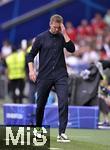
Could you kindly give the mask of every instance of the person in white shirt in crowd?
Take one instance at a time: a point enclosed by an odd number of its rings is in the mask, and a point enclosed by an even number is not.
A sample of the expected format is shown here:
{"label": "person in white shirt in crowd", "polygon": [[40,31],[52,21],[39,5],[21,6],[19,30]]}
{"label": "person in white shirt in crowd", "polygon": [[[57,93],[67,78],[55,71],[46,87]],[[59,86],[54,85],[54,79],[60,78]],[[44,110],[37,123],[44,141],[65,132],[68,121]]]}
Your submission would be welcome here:
{"label": "person in white shirt in crowd", "polygon": [[84,46],[85,50],[85,52],[82,57],[82,62],[85,63],[89,63],[89,64],[93,62],[97,62],[99,60],[99,56],[97,52],[93,47],[92,47],[93,46],[88,44]]}
{"label": "person in white shirt in crowd", "polygon": [[1,52],[2,58],[6,58],[8,55],[12,53],[12,47],[11,43],[7,40],[5,40],[4,42],[3,40],[2,49],[1,47]]}
{"label": "person in white shirt in crowd", "polygon": [[110,9],[108,9],[107,12],[104,17],[104,20],[107,25],[110,26]]}

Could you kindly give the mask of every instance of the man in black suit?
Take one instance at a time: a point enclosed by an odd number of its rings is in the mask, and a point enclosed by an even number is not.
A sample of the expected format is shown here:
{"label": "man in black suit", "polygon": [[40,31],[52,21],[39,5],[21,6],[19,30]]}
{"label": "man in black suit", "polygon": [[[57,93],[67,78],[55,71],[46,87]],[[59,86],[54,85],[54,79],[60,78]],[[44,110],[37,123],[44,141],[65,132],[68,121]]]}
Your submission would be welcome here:
{"label": "man in black suit", "polygon": [[[52,86],[54,86],[55,87],[58,98],[59,114],[59,134],[57,138],[58,143],[59,142],[71,142],[65,134],[68,118],[68,80],[67,82],[68,76],[65,61],[63,49],[65,47],[69,52],[73,52],[75,51],[75,47],[73,43],[68,36],[66,32],[66,30],[63,24],[63,19],[61,15],[56,14],[52,16],[51,16],[49,25],[50,29],[42,33],[37,36],[30,52],[27,57],[29,69],[29,76],[31,80],[37,84],[37,100],[36,121],[36,125],[37,127],[41,127],[44,113],[44,111],[48,96]],[[33,61],[38,52],[39,52],[39,71],[38,76],[36,76],[36,72],[33,65]]]}

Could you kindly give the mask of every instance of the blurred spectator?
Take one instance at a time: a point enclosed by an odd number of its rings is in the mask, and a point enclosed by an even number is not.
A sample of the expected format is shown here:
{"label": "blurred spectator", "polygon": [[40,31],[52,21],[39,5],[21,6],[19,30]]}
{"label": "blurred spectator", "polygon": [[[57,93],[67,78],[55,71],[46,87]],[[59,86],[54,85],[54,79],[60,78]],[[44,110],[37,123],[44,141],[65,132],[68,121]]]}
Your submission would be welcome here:
{"label": "blurred spectator", "polygon": [[110,59],[110,31],[106,36],[104,40],[104,48],[106,52],[107,58],[108,59]]}
{"label": "blurred spectator", "polygon": [[85,43],[87,44],[83,47],[85,50],[85,51],[82,57],[82,62],[89,64],[88,63],[90,64],[91,63],[97,62],[99,60],[99,56],[97,52],[91,44],[89,44]]}
{"label": "blurred spectator", "polygon": [[103,19],[101,15],[102,14],[96,13],[94,17],[91,21],[92,26],[95,33],[96,34],[101,34],[99,33],[103,32],[104,28],[105,30],[106,24]]}
{"label": "blurred spectator", "polygon": [[99,107],[101,112],[102,112],[104,119],[102,123],[99,123],[99,125],[108,126],[110,125],[109,119],[109,115],[108,117],[110,110],[110,91],[109,87],[110,83],[110,61],[101,61],[103,65],[104,73],[103,79],[100,83],[99,90]]}
{"label": "blurred spectator", "polygon": [[102,36],[100,35],[101,36],[97,36],[95,43],[97,51],[99,52],[99,56],[101,60],[109,60],[110,58],[110,34],[108,31],[108,33]]}
{"label": "blurred spectator", "polygon": [[3,41],[3,44],[1,50],[1,54],[3,58],[6,58],[10,53],[11,55],[12,50],[12,46],[10,42],[8,40],[4,40],[6,41]]}
{"label": "blurred spectator", "polygon": [[82,19],[84,20],[81,20],[81,24],[79,25],[77,29],[78,31],[79,36],[85,37],[86,36],[92,36],[93,34],[93,29],[91,25],[89,25],[87,20],[86,19]]}
{"label": "blurred spectator", "polygon": [[104,20],[107,25],[110,26],[110,9],[108,10],[107,11],[107,12],[104,17]]}
{"label": "blurred spectator", "polygon": [[101,82],[100,87],[99,102],[99,106],[101,113],[102,111],[103,117],[104,118],[102,123],[98,124],[101,125],[106,126],[110,126],[109,119],[109,115],[108,117],[110,110],[110,99],[109,94],[110,96],[110,90],[108,90],[107,85],[108,85],[107,81],[108,83],[107,78],[106,78]]}
{"label": "blurred spectator", "polygon": [[[74,66],[77,66],[81,64],[80,54],[76,52],[76,54],[75,55],[72,55],[72,54],[66,51],[63,52],[65,53],[65,61],[66,61],[67,70],[70,77],[70,75],[75,75],[75,74],[78,74],[78,70],[77,67]],[[76,48],[77,46],[75,46]],[[77,49],[77,48],[76,49]],[[76,50],[77,51],[77,50]]]}
{"label": "blurred spectator", "polygon": [[27,47],[27,41],[28,40],[25,39],[21,40],[21,49],[25,51],[26,51]]}
{"label": "blurred spectator", "polygon": [[24,96],[23,91],[24,93],[25,79],[25,75],[26,77],[25,70],[25,66],[26,62],[25,57],[25,52],[21,50],[20,51],[16,51],[14,47],[12,50],[12,53],[6,57],[4,64],[4,65],[6,69],[6,74],[9,81],[9,90],[11,94],[13,102],[14,103],[22,103],[22,100]]}
{"label": "blurred spectator", "polygon": [[3,75],[4,75],[4,71],[3,58],[1,57],[1,53],[0,56],[0,78],[2,74]]}
{"label": "blurred spectator", "polygon": [[77,31],[73,25],[72,22],[68,21],[68,23],[67,21],[65,25],[66,29],[68,35],[72,41],[76,41],[77,37]]}

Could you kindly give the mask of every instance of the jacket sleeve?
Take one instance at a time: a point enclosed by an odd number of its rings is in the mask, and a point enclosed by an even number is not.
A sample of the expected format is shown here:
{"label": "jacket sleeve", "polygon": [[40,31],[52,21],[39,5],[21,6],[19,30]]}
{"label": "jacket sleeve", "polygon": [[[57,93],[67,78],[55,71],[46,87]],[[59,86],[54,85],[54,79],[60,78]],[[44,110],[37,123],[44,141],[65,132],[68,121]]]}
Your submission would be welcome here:
{"label": "jacket sleeve", "polygon": [[71,40],[67,42],[66,43],[63,36],[64,43],[64,47],[68,50],[66,51],[73,53],[71,52],[75,52],[75,46],[73,42]]}
{"label": "jacket sleeve", "polygon": [[25,59],[27,59],[27,63],[35,61],[34,60],[34,58],[40,50],[41,48],[41,41],[40,37],[36,37],[36,38],[32,46],[32,47],[31,51],[27,54],[27,58]]}

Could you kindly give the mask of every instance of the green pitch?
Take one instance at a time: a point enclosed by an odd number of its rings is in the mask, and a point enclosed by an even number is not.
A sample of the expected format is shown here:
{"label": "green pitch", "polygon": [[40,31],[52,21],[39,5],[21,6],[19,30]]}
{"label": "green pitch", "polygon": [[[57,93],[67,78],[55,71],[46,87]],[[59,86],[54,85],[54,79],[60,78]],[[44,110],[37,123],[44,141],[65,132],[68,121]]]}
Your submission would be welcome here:
{"label": "green pitch", "polygon": [[67,134],[71,140],[71,142],[69,143],[57,143],[56,141],[57,133],[58,133],[57,129],[50,129],[50,136],[51,134],[50,141],[50,149],[55,150],[110,150],[110,130],[96,130],[92,129],[94,130],[82,129],[67,129]]}

